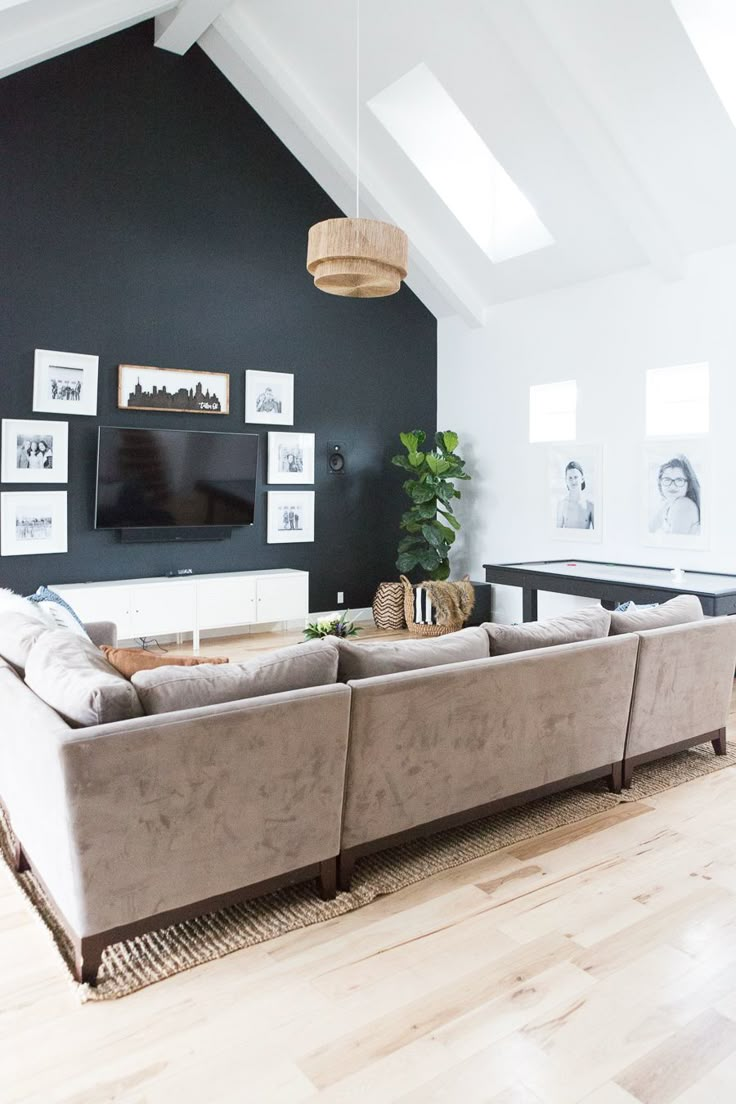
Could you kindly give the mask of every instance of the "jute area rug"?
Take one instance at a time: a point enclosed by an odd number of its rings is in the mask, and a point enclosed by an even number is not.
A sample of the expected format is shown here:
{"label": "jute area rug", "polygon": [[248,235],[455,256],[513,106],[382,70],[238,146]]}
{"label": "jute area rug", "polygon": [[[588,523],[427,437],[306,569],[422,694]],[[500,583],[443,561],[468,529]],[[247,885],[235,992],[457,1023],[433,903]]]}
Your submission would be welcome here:
{"label": "jute area rug", "polygon": [[[632,789],[619,795],[610,794],[601,780],[408,844],[357,861],[351,893],[340,893],[334,901],[321,901],[311,884],[294,887],[110,947],[104,953],[97,986],[75,985],[81,1000],[108,1000],[122,997],[195,966],[308,925],[335,918],[428,877],[513,844],[615,807],[620,802],[643,800],[666,789],[736,764],[736,748],[717,758],[708,744],[636,769]],[[69,943],[33,874],[13,874],[33,910],[48,928],[67,966],[73,961]],[[10,867],[11,837],[8,824],[0,813],[0,853]]]}

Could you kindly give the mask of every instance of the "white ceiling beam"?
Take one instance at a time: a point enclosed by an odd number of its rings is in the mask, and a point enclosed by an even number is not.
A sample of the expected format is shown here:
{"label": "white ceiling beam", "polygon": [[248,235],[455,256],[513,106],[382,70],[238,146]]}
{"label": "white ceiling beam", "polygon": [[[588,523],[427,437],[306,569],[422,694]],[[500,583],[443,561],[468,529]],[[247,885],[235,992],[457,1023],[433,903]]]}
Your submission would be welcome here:
{"label": "white ceiling beam", "polygon": [[180,0],[176,8],[156,18],[154,36],[155,46],[182,55],[199,39],[219,15],[228,7],[232,0]]}
{"label": "white ceiling beam", "polygon": [[84,45],[159,14],[175,5],[172,0],[98,0],[81,8],[61,13],[52,19],[34,17],[32,5],[29,9],[28,18],[21,31],[0,38],[0,77],[4,76]]}
{"label": "white ceiling beam", "polygon": [[[673,231],[660,214],[659,208],[606,126],[591,89],[581,89],[561,60],[547,34],[540,25],[526,0],[496,0],[491,4],[476,0],[479,15],[490,20],[496,33],[500,34],[519,65],[574,146],[593,177],[650,262],[663,278],[669,281],[680,279],[684,274],[685,262]],[[564,36],[564,25],[558,29]]]}
{"label": "white ceiling beam", "polygon": [[[343,210],[353,210],[355,182],[355,150],[353,141],[337,128],[331,118],[275,54],[242,8],[231,7],[205,34],[198,44],[333,200]],[[486,305],[411,209],[396,197],[362,149],[361,154],[361,207],[368,207],[371,216],[398,224],[407,232],[410,243],[410,273],[406,283],[436,316],[458,313],[470,326],[481,326],[485,323]],[[412,281],[411,270],[419,269],[416,281]],[[305,226],[305,265],[307,230]]]}

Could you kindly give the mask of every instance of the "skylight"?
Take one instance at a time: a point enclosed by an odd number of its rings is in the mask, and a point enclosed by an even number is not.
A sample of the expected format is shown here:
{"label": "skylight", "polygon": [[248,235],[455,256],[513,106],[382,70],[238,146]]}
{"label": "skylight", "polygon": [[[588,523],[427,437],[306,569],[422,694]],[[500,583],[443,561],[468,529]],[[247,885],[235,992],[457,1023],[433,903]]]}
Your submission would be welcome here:
{"label": "skylight", "polygon": [[529,202],[494,157],[480,136],[444,88],[423,62],[367,102],[369,107],[468,232],[494,263],[509,259],[547,246],[555,242]]}
{"label": "skylight", "polygon": [[733,65],[736,52],[736,6],[732,0],[672,0],[673,6],[684,28],[732,122],[736,125],[736,70]]}

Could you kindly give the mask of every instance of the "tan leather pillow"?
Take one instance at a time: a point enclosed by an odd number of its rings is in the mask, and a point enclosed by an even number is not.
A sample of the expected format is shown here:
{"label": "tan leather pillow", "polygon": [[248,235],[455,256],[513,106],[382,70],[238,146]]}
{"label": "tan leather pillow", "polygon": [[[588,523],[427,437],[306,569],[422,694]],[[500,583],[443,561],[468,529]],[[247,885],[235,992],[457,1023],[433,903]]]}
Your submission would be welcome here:
{"label": "tan leather pillow", "polygon": [[139,671],[169,666],[194,666],[202,664],[221,664],[230,662],[228,657],[181,657],[155,654],[146,649],[140,648],[118,648],[103,644],[100,649],[104,654],[107,660],[118,672],[128,679],[134,674]]}
{"label": "tan leather pillow", "polygon": [[570,614],[535,622],[512,625],[489,623],[483,625],[490,638],[490,655],[496,656],[604,637],[608,635],[611,622],[611,613],[599,606],[593,606],[578,610]]}

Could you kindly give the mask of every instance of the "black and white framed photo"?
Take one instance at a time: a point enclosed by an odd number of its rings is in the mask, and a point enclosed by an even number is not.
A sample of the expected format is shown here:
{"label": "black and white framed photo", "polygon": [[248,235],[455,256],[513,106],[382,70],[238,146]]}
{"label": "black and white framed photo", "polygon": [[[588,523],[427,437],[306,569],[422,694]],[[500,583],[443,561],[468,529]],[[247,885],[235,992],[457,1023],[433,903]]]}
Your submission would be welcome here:
{"label": "black and white framed photo", "polygon": [[120,409],[212,414],[228,414],[230,409],[229,396],[229,373],[164,368],[149,366],[121,364],[118,370],[118,405]]}
{"label": "black and white framed photo", "polygon": [[709,535],[710,457],[707,441],[703,439],[684,438],[648,442],[645,447],[643,510],[645,519],[643,542],[651,546],[686,549],[703,549],[708,547]]}
{"label": "black and white framed photo", "polygon": [[268,504],[267,539],[268,543],[314,542],[314,521],[315,491],[270,491],[268,495]]}
{"label": "black and white framed photo", "polygon": [[268,432],[268,482],[272,484],[314,484],[315,435],[312,433],[277,432]]}
{"label": "black and white framed photo", "polygon": [[548,482],[550,534],[556,540],[596,543],[602,540],[602,450],[600,444],[585,445],[575,444],[551,447],[548,452]]}
{"label": "black and white framed photo", "polygon": [[5,556],[63,553],[67,552],[67,493],[58,491],[52,492],[25,492],[3,492],[0,496],[0,555]]}
{"label": "black and white framed photo", "polygon": [[91,355],[35,349],[34,365],[33,412],[41,412],[95,416],[97,412],[97,390],[99,357]]}
{"label": "black and white framed photo", "polygon": [[31,419],[2,419],[2,458],[0,476],[1,482],[18,483],[66,483],[68,478],[68,423],[63,421],[43,421]]}
{"label": "black and white framed photo", "polygon": [[245,386],[245,422],[278,425],[294,425],[294,374],[247,370]]}

